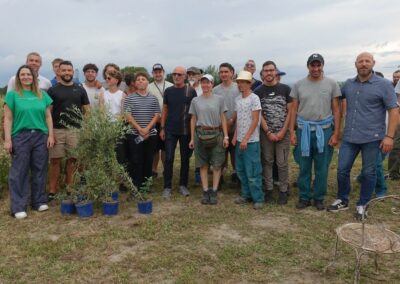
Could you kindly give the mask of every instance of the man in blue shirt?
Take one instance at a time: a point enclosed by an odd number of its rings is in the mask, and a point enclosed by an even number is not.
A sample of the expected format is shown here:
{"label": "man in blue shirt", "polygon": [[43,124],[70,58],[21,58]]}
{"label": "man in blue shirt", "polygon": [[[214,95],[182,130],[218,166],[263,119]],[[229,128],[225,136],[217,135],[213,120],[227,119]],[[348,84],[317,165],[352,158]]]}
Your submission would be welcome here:
{"label": "man in blue shirt", "polygon": [[[366,216],[366,205],[370,200],[375,187],[377,178],[376,171],[376,162],[379,156],[380,151],[387,153],[393,148],[394,136],[398,121],[398,106],[393,87],[389,81],[382,78],[372,72],[375,62],[371,53],[364,52],[357,56],[355,64],[358,73],[356,77],[347,80],[342,89],[343,97],[347,104],[346,117],[346,123],[338,159],[338,167],[337,171],[338,189],[337,198],[327,210],[333,212],[348,209],[349,195],[351,189],[350,184],[350,173],[355,159],[360,151],[362,156],[362,178],[360,197],[357,203],[356,218],[361,219]],[[385,122],[386,110],[389,115],[387,133]]]}

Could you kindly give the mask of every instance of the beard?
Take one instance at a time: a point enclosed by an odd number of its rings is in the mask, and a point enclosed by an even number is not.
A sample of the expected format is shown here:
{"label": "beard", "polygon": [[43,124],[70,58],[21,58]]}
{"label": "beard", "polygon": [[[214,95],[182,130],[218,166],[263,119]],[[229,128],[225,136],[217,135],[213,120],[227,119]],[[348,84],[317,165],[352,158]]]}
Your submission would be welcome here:
{"label": "beard", "polygon": [[73,80],[73,76],[67,75],[63,75],[59,77],[64,81],[64,82],[69,83]]}

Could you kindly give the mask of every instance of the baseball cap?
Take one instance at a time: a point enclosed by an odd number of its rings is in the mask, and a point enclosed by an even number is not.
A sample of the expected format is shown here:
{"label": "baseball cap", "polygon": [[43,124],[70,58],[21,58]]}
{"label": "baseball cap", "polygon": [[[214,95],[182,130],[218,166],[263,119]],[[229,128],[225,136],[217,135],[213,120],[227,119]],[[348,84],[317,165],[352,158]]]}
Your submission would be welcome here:
{"label": "baseball cap", "polygon": [[323,66],[324,64],[324,58],[322,57],[323,56],[317,53],[315,53],[311,55],[310,56],[307,61],[307,66],[311,63],[315,61],[317,61],[321,63]]}
{"label": "baseball cap", "polygon": [[286,75],[286,72],[280,71],[278,68],[276,71],[276,75],[282,76]]}
{"label": "baseball cap", "polygon": [[202,76],[201,79],[202,81],[202,79],[206,79],[212,82],[214,82],[214,80],[213,76],[209,74],[206,74]]}
{"label": "baseball cap", "polygon": [[152,69],[153,71],[156,70],[164,70],[163,66],[159,63],[157,63],[153,65]]}
{"label": "baseball cap", "polygon": [[193,67],[191,67],[187,69],[187,73],[191,72],[195,74],[201,74],[201,72],[199,68],[195,67],[191,66]]}

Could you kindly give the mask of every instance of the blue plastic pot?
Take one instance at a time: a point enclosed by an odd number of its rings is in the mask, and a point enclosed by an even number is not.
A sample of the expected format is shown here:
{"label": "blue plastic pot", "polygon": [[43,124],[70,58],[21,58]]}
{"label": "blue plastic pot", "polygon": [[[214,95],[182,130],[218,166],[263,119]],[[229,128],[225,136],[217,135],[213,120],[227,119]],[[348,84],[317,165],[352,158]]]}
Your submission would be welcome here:
{"label": "blue plastic pot", "polygon": [[152,213],[152,201],[141,201],[143,202],[138,202],[137,205],[139,213],[144,214],[148,214]]}
{"label": "blue plastic pot", "polygon": [[88,202],[80,203],[76,203],[75,205],[78,215],[83,218],[92,216],[94,211],[93,208],[93,202],[89,201]]}
{"label": "blue plastic pot", "polygon": [[74,202],[70,200],[63,200],[61,203],[60,208],[61,214],[66,215],[70,215],[76,213],[76,208]]}
{"label": "blue plastic pot", "polygon": [[104,201],[103,204],[103,214],[109,216],[113,216],[118,214],[119,207],[119,203],[118,201],[114,201],[108,202]]}
{"label": "blue plastic pot", "polygon": [[110,193],[112,200],[117,201],[118,201],[119,197],[119,192],[118,191],[114,191],[116,192],[112,192],[111,195]]}

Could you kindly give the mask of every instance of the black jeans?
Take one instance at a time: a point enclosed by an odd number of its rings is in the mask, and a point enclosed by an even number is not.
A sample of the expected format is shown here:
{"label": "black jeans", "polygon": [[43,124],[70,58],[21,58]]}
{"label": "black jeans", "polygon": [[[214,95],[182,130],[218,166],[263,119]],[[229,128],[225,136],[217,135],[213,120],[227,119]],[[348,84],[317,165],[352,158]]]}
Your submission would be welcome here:
{"label": "black jeans", "polygon": [[128,134],[129,153],[130,173],[131,177],[135,186],[139,188],[143,183],[147,177],[152,177],[152,168],[153,158],[157,142],[157,136],[151,136],[147,139],[143,141],[138,144],[136,144],[135,140],[139,135]]}
{"label": "black jeans", "polygon": [[188,183],[189,165],[189,161],[192,151],[189,149],[190,135],[177,135],[166,133],[165,144],[165,153],[164,184],[164,188],[172,188],[173,165],[175,156],[175,151],[178,140],[179,141],[181,161],[180,178],[179,185],[187,187]]}

